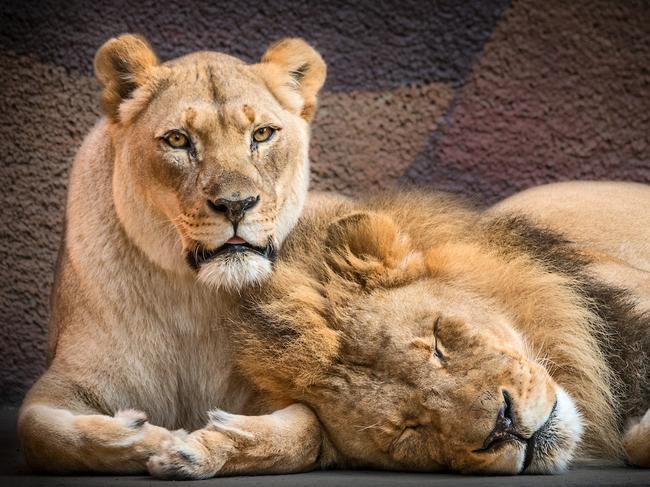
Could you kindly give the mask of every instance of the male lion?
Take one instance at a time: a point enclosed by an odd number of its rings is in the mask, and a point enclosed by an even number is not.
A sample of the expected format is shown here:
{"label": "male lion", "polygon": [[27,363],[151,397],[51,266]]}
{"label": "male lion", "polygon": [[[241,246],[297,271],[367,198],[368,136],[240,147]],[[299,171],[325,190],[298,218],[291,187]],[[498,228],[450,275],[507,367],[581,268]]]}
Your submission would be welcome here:
{"label": "male lion", "polygon": [[[288,472],[320,467],[363,467],[419,471],[452,470],[467,473],[550,473],[564,470],[574,458],[624,459],[636,465],[650,467],[650,348],[650,310],[634,294],[612,286],[591,271],[597,259],[592,248],[581,248],[553,231],[537,227],[520,215],[476,211],[447,197],[412,193],[345,203],[307,213],[284,244],[274,273],[264,288],[247,290],[231,329],[239,368],[260,390],[270,408],[285,408],[262,416],[243,416],[214,411],[207,426],[184,439],[174,438],[148,464],[155,476],[199,478],[237,473]],[[624,226],[635,220],[650,228],[650,187],[640,187],[635,212],[612,226]],[[645,415],[643,420],[626,430],[625,421]],[[649,251],[644,258],[647,283],[650,260]]]}
{"label": "male lion", "polygon": [[221,53],[199,52],[160,64],[144,38],[125,35],[108,41],[96,54],[95,73],[103,88],[101,104],[106,116],[97,123],[80,149],[71,172],[64,241],[61,248],[52,300],[49,368],[28,393],[19,415],[19,434],[26,458],[31,467],[51,472],[92,471],[118,473],[146,471],[146,461],[172,433],[171,428],[196,428],[208,420],[204,412],[216,405],[239,411],[250,390],[233,369],[231,353],[221,316],[239,300],[225,293],[262,280],[270,273],[272,259],[300,214],[307,191],[309,124],[315,112],[317,94],[324,81],[326,66],[319,55],[301,39],[286,39],[271,46],[258,64],[250,65]]}

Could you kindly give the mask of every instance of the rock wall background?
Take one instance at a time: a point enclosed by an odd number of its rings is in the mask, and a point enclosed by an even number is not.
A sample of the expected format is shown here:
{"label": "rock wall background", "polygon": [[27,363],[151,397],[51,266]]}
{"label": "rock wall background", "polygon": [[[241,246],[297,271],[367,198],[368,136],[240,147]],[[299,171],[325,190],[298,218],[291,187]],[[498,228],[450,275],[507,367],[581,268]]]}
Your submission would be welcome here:
{"label": "rock wall background", "polygon": [[302,36],[321,51],[330,68],[313,132],[312,187],[349,193],[405,183],[468,194],[486,204],[535,184],[568,179],[614,179],[650,182],[650,3],[646,1],[564,0],[399,1],[265,2],[138,1],[88,2],[70,1],[1,2],[0,9],[0,157],[0,403],[17,403],[44,366],[49,291],[62,227],[68,168],[77,147],[98,116],[98,87],[91,70],[94,52],[107,38],[127,31],[144,33],[163,60],[199,49],[221,50],[251,61],[257,60],[270,42],[285,36]]}

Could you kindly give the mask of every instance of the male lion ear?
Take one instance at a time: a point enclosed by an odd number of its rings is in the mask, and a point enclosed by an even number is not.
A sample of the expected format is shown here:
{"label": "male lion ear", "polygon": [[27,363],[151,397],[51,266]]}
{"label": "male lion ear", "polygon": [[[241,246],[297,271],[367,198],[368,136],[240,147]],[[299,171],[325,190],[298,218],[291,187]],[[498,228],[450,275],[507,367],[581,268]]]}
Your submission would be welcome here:
{"label": "male lion ear", "polygon": [[324,83],[326,75],[326,65],[319,53],[303,40],[298,38],[287,38],[275,43],[269,47],[258,65],[270,89],[282,104],[289,109],[297,113],[308,122],[313,119],[317,104],[317,95]]}
{"label": "male lion ear", "polygon": [[334,272],[345,278],[359,283],[368,288],[395,286],[415,278],[423,272],[424,266],[421,253],[413,250],[407,236],[400,233],[394,221],[388,216],[370,212],[359,212],[344,217],[329,225],[326,243],[328,250],[327,264]]}
{"label": "male lion ear", "polygon": [[159,64],[157,57],[148,43],[143,37],[137,35],[125,34],[107,41],[97,52],[94,62],[94,68],[96,77],[103,87],[103,91],[101,99],[101,106],[105,113],[116,122],[119,118],[119,107],[122,102],[130,97],[135,89],[143,85],[151,74],[152,69]]}

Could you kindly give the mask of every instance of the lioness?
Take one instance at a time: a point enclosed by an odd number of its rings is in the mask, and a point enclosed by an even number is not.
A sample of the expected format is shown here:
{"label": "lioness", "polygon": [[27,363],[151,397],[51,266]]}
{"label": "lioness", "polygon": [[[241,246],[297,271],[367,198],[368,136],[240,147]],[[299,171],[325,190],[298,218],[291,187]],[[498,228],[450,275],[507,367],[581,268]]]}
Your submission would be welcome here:
{"label": "lioness", "polygon": [[19,414],[19,435],[26,458],[31,467],[51,472],[92,471],[118,473],[146,471],[146,461],[172,433],[170,429],[200,427],[207,419],[205,411],[217,406],[240,411],[250,390],[233,369],[230,347],[220,317],[238,302],[234,289],[260,281],[271,272],[271,261],[299,216],[307,193],[309,124],[315,112],[318,92],[324,82],[326,68],[321,56],[301,39],[286,39],[271,46],[258,64],[251,65],[217,52],[198,52],[161,64],[143,37],[125,34],[104,44],[95,56],[95,73],[103,88],[101,105],[105,114],[84,141],[71,171],[64,238],[60,253],[51,309],[50,367],[29,392]]}
{"label": "lioness", "polygon": [[[364,467],[418,471],[452,470],[467,473],[551,473],[565,469],[573,458],[624,459],[636,465],[650,467],[650,359],[650,309],[642,303],[648,297],[611,286],[592,271],[604,259],[592,246],[582,247],[519,216],[506,213],[508,205],[492,212],[479,212],[447,197],[413,193],[339,204],[307,213],[284,244],[274,273],[264,288],[245,291],[244,302],[231,327],[239,368],[259,389],[271,407],[286,408],[264,416],[243,416],[214,411],[207,426],[184,439],[171,439],[164,452],[151,458],[149,468],[155,476],[200,478],[237,473],[287,472],[320,467]],[[650,229],[650,187],[622,185],[620,200],[607,202],[615,209],[634,200],[637,208],[608,226],[622,228],[636,221]],[[639,262],[644,261],[646,285],[650,276],[650,252],[636,252]],[[630,241],[626,248],[647,249],[646,242]],[[600,220],[614,213],[601,203]],[[644,415],[643,420],[626,429],[625,422]]]}

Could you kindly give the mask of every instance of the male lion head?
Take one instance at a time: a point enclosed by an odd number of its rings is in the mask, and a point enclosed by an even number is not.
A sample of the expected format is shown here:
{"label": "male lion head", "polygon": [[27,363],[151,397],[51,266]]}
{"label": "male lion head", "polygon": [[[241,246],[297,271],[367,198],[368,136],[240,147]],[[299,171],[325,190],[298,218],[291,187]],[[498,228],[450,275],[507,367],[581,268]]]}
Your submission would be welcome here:
{"label": "male lion head", "polygon": [[315,410],[324,428],[330,449],[322,456],[342,466],[424,471],[451,470],[467,473],[515,474],[523,472],[552,473],[567,467],[582,433],[582,420],[571,397],[550,377],[512,321],[491,298],[478,295],[467,286],[438,276],[429,264],[434,255],[414,250],[406,237],[401,236],[392,220],[382,215],[362,212],[340,219],[329,227],[325,255],[313,256],[312,272],[302,275],[292,262],[280,263],[261,300],[257,297],[239,329],[242,368],[259,386],[287,401],[301,401]]}
{"label": "male lion head", "polygon": [[300,39],[286,39],[271,46],[258,64],[249,65],[235,58],[215,52],[198,52],[161,64],[145,40],[139,36],[124,35],[110,40],[100,48],[95,59],[96,76],[103,86],[102,107],[108,118],[114,159],[113,192],[117,214],[128,235],[149,258],[166,269],[183,272],[193,269],[201,281],[218,288],[235,289],[268,276],[276,250],[294,224],[302,208],[308,185],[308,156],[309,124],[315,112],[317,94],[325,79],[326,66],[318,53]]}

